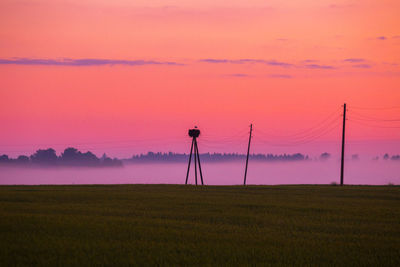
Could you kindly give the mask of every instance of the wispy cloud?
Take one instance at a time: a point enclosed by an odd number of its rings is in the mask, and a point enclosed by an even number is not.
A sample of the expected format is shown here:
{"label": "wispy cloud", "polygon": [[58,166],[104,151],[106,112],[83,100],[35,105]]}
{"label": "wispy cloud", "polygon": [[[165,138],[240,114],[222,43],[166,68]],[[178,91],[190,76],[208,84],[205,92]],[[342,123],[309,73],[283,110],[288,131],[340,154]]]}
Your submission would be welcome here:
{"label": "wispy cloud", "polygon": [[[207,59],[200,59],[199,62],[202,62],[214,64],[262,64],[272,66],[288,68],[289,67],[297,67],[311,69],[336,69],[336,67],[332,65],[319,64],[313,63],[319,61],[315,60],[303,60],[302,62],[307,64],[302,65],[279,61],[274,60],[252,59],[217,59],[209,58]],[[362,62],[360,61],[354,61],[357,62]]]}
{"label": "wispy cloud", "polygon": [[231,63],[231,61],[226,59],[202,59],[198,61],[201,61],[199,62],[214,63]]}
{"label": "wispy cloud", "polygon": [[354,64],[356,65],[352,65],[352,67],[357,68],[371,68],[372,66],[368,64]]}
{"label": "wispy cloud", "polygon": [[306,68],[311,69],[335,69],[335,67],[330,65],[326,65],[314,64],[308,64],[303,66]]}
{"label": "wispy cloud", "polygon": [[339,9],[348,8],[354,7],[354,5],[352,4],[348,4],[340,5],[336,4],[333,4],[329,5],[329,8],[335,9]]}
{"label": "wispy cloud", "polygon": [[383,62],[384,65],[393,66],[399,66],[399,63],[389,62]]}
{"label": "wispy cloud", "polygon": [[294,77],[292,75],[282,74],[270,74],[272,75],[268,75],[268,77],[273,78],[286,79],[290,79]]}
{"label": "wispy cloud", "polygon": [[379,36],[375,38],[378,40],[385,40],[388,38],[384,36]]}
{"label": "wispy cloud", "polygon": [[290,67],[294,65],[290,63],[273,60],[253,59],[217,59],[209,58],[207,59],[200,59],[199,61],[201,62],[217,64],[225,63],[234,64],[263,64],[273,66],[286,67]]}
{"label": "wispy cloud", "polygon": [[294,65],[290,63],[288,63],[276,61],[266,61],[265,64],[275,66],[290,67]]}
{"label": "wispy cloud", "polygon": [[241,73],[235,73],[231,74],[228,74],[224,76],[231,77],[243,78],[246,77],[250,77],[252,76],[247,74]]}
{"label": "wispy cloud", "polygon": [[344,62],[357,63],[364,62],[365,60],[366,59],[358,58],[348,58],[343,60]]}
{"label": "wispy cloud", "polygon": [[107,59],[96,59],[92,58],[78,59],[62,58],[64,59],[46,59],[24,58],[13,58],[9,59],[0,59],[0,64],[29,65],[34,65],[57,66],[86,66],[121,65],[133,66],[152,65],[185,65],[177,62],[167,61],[141,60],[129,60]]}

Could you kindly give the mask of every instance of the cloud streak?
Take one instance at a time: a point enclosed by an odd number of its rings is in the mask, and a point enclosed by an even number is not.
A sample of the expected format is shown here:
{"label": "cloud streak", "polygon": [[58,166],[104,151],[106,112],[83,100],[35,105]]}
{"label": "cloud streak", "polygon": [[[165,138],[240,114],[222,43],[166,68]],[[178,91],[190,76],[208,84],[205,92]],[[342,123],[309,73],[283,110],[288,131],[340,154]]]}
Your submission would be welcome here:
{"label": "cloud streak", "polygon": [[225,76],[231,77],[235,77],[239,78],[250,77],[250,75],[242,73],[232,73],[234,74],[229,74]]}
{"label": "cloud streak", "polygon": [[357,68],[371,68],[372,66],[368,64],[354,64],[356,65],[352,65],[352,67]]}
{"label": "cloud streak", "polygon": [[294,65],[290,63],[277,61],[273,60],[253,59],[233,59],[235,60],[227,59],[217,59],[209,58],[207,59],[200,59],[199,61],[201,62],[215,64],[262,64],[272,66],[287,67],[291,67]]}
{"label": "cloud streak", "polygon": [[[319,62],[316,60],[304,60],[303,62],[308,64],[301,65],[285,62],[273,60],[253,59],[220,59],[209,58],[205,59],[201,59],[197,61],[206,63],[215,64],[262,64],[274,67],[280,67],[287,68],[291,67],[311,69],[319,69],[332,70],[337,68],[332,65],[327,65],[312,63],[315,62]],[[348,62],[357,63],[362,62],[363,59],[348,59]],[[290,77],[274,77],[277,78],[292,78]]]}
{"label": "cloud streak", "polygon": [[[78,67],[85,66],[111,66],[118,65],[133,66],[156,65],[164,65],[177,66],[188,65],[179,62],[171,61],[145,60],[104,59],[98,58],[84,58],[80,59],[62,58],[52,59],[30,58],[0,58],[0,65],[19,65],[42,66],[74,66]],[[235,64],[239,65],[252,64],[259,64],[273,67],[290,68],[298,68],[328,70],[333,70],[338,68],[337,66],[326,64],[318,64],[318,60],[311,60],[309,59],[301,61],[303,64],[298,64],[274,60],[254,59],[249,58],[237,59],[226,59],[207,58],[196,60],[194,62],[213,64]],[[351,67],[358,68],[370,68],[373,66],[366,64],[366,60],[362,58],[346,58],[341,61],[347,63],[352,63]],[[232,73],[230,77],[248,77],[251,75],[240,73]],[[284,75],[272,75],[271,78],[284,78],[288,79],[293,77]]]}
{"label": "cloud streak", "polygon": [[305,68],[312,69],[335,69],[335,67],[330,65],[326,65],[314,64],[308,64],[304,66]]}
{"label": "cloud streak", "polygon": [[5,65],[32,65],[55,66],[88,66],[121,65],[132,66],[155,65],[185,65],[177,62],[167,61],[141,60],[128,60],[106,59],[96,59],[92,58],[76,59],[65,58],[61,59],[45,59],[23,58],[13,58],[9,59],[0,59],[0,64]]}
{"label": "cloud streak", "polygon": [[365,60],[366,59],[358,58],[348,58],[343,60],[344,62],[357,63],[364,62]]}
{"label": "cloud streak", "polygon": [[282,74],[272,74],[267,76],[271,78],[286,79],[290,79],[294,77],[292,75]]}

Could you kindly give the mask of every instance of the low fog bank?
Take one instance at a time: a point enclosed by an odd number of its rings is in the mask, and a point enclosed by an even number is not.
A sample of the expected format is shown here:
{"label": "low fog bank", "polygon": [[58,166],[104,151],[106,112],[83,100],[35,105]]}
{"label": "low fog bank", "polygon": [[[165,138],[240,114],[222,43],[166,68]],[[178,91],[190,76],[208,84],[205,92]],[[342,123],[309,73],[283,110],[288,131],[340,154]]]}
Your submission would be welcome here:
{"label": "low fog bank", "polygon": [[[0,185],[21,185],[58,184],[178,184],[184,184],[187,170],[187,162],[180,163],[141,163],[129,164],[119,168],[89,168],[83,167],[71,168],[12,168],[4,166],[0,166]],[[281,162],[262,162],[250,159],[247,179],[247,184],[275,185],[280,184],[324,184],[339,183],[340,167],[340,161],[332,158],[325,160],[316,160]],[[400,184],[400,161],[394,160],[349,159],[345,163],[345,184],[360,184],[377,185]],[[245,161],[236,161],[234,162],[203,162],[202,167],[205,185],[239,185],[243,183],[244,168]],[[192,164],[189,180],[190,183],[194,183],[194,169]]]}

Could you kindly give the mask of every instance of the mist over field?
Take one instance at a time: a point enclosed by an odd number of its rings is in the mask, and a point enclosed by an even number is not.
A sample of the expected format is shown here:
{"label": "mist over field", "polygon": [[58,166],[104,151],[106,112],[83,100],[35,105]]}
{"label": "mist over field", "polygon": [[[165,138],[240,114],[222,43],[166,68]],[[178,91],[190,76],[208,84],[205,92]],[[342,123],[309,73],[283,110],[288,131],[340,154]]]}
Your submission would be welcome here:
{"label": "mist over field", "polygon": [[[51,167],[47,168],[35,167],[0,167],[0,185],[28,185],[53,184],[181,184],[185,182],[187,163],[181,163],[144,163],[126,164],[122,167],[114,168],[93,168],[81,167],[57,168]],[[340,167],[340,161],[336,159],[331,159],[327,161],[317,161],[313,160],[293,162],[264,162],[250,161],[247,178],[247,184],[275,185],[280,184],[329,184],[334,182],[339,183]],[[375,185],[400,184],[400,161],[394,160],[349,160],[345,162],[345,173],[344,180],[345,184],[360,184]],[[246,162],[237,161],[233,162],[202,162],[202,168],[205,185],[238,185],[243,183],[244,166]],[[192,163],[188,182],[194,184],[194,166]]]}

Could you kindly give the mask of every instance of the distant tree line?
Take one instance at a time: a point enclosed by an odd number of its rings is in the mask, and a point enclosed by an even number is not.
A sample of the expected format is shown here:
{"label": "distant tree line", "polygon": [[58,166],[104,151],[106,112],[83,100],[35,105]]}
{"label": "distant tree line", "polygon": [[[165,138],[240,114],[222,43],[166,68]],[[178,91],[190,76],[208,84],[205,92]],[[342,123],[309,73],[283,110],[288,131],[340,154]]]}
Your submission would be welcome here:
{"label": "distant tree line", "polygon": [[[393,155],[391,156],[387,153],[382,156],[383,160],[392,160],[397,161],[395,160],[400,160],[400,155]],[[325,161],[331,158],[331,154],[330,154],[326,152],[324,153],[323,153],[319,156],[319,160],[324,161]],[[351,160],[355,161],[359,161],[360,160],[360,156],[357,154],[352,154],[351,156]],[[374,161],[376,161],[380,159],[380,157],[378,156],[376,156],[371,159]]]}
{"label": "distant tree line", "polygon": [[[128,159],[122,160],[127,163],[162,162],[187,162],[189,155],[184,153],[175,153],[171,152],[167,153],[157,152],[149,152],[146,154],[135,155]],[[311,160],[309,156],[299,153],[292,154],[250,154],[249,156],[250,160],[271,162],[282,161],[286,162],[289,161],[304,161]],[[208,162],[240,161],[245,160],[247,154],[231,153],[204,153],[200,155],[201,161]],[[323,161],[327,161],[331,159],[332,155],[330,153],[324,152],[317,158],[315,160]],[[396,155],[390,156],[386,153],[383,157],[384,160],[400,160],[400,155]],[[359,154],[351,154],[351,160],[356,161],[360,160]],[[378,160],[380,156],[377,156],[372,159],[374,160]]]}
{"label": "distant tree line", "polygon": [[400,155],[394,155],[390,156],[390,155],[386,153],[383,157],[384,160],[390,160],[388,159],[393,160],[400,160]]}
{"label": "distant tree line", "polygon": [[[84,153],[73,147],[70,147],[65,149],[61,155],[57,156],[56,152],[53,148],[45,149],[40,149],[30,156],[21,155],[16,158],[9,158],[8,155],[0,155],[0,165],[6,165],[28,166],[32,165],[47,166],[76,166],[99,167],[109,167],[122,166],[123,162],[130,163],[171,162],[187,162],[189,155],[184,153],[173,153],[149,152],[146,154],[135,155],[128,159],[121,160],[116,158],[112,159],[108,157],[104,154],[100,159],[90,151]],[[304,161],[310,160],[309,156],[298,153],[292,154],[250,154],[250,160],[259,161],[274,162],[281,161],[285,162]],[[246,154],[232,153],[204,153],[200,154],[201,162],[215,162],[242,161],[246,159]],[[393,155],[385,154],[383,157],[384,160],[400,160],[400,155]],[[331,154],[324,152],[319,157],[319,161],[326,161],[331,158]],[[351,156],[351,160],[359,160],[358,153]],[[372,160],[379,160],[378,156]]]}
{"label": "distant tree line", "polygon": [[57,156],[56,152],[53,148],[45,149],[40,149],[30,156],[21,155],[14,159],[7,156],[9,155],[0,155],[0,164],[6,164],[22,166],[36,165],[43,166],[75,166],[98,167],[107,167],[122,166],[122,161],[116,158],[112,159],[108,157],[104,154],[103,157],[99,158],[90,151],[83,153],[75,148],[70,147],[65,149],[63,153],[59,156]]}
{"label": "distant tree line", "polygon": [[[174,152],[164,153],[159,152],[155,153],[153,152],[149,152],[146,154],[135,155],[131,157],[133,158],[123,160],[129,163],[146,162],[187,162],[189,154],[182,153],[172,153]],[[296,153],[294,154],[283,154],[279,155],[269,154],[253,154],[249,155],[250,160],[265,161],[297,161],[308,160],[309,157],[300,153]],[[247,154],[229,153],[204,153],[200,155],[201,161],[206,162],[236,161],[240,161],[245,160]]]}

